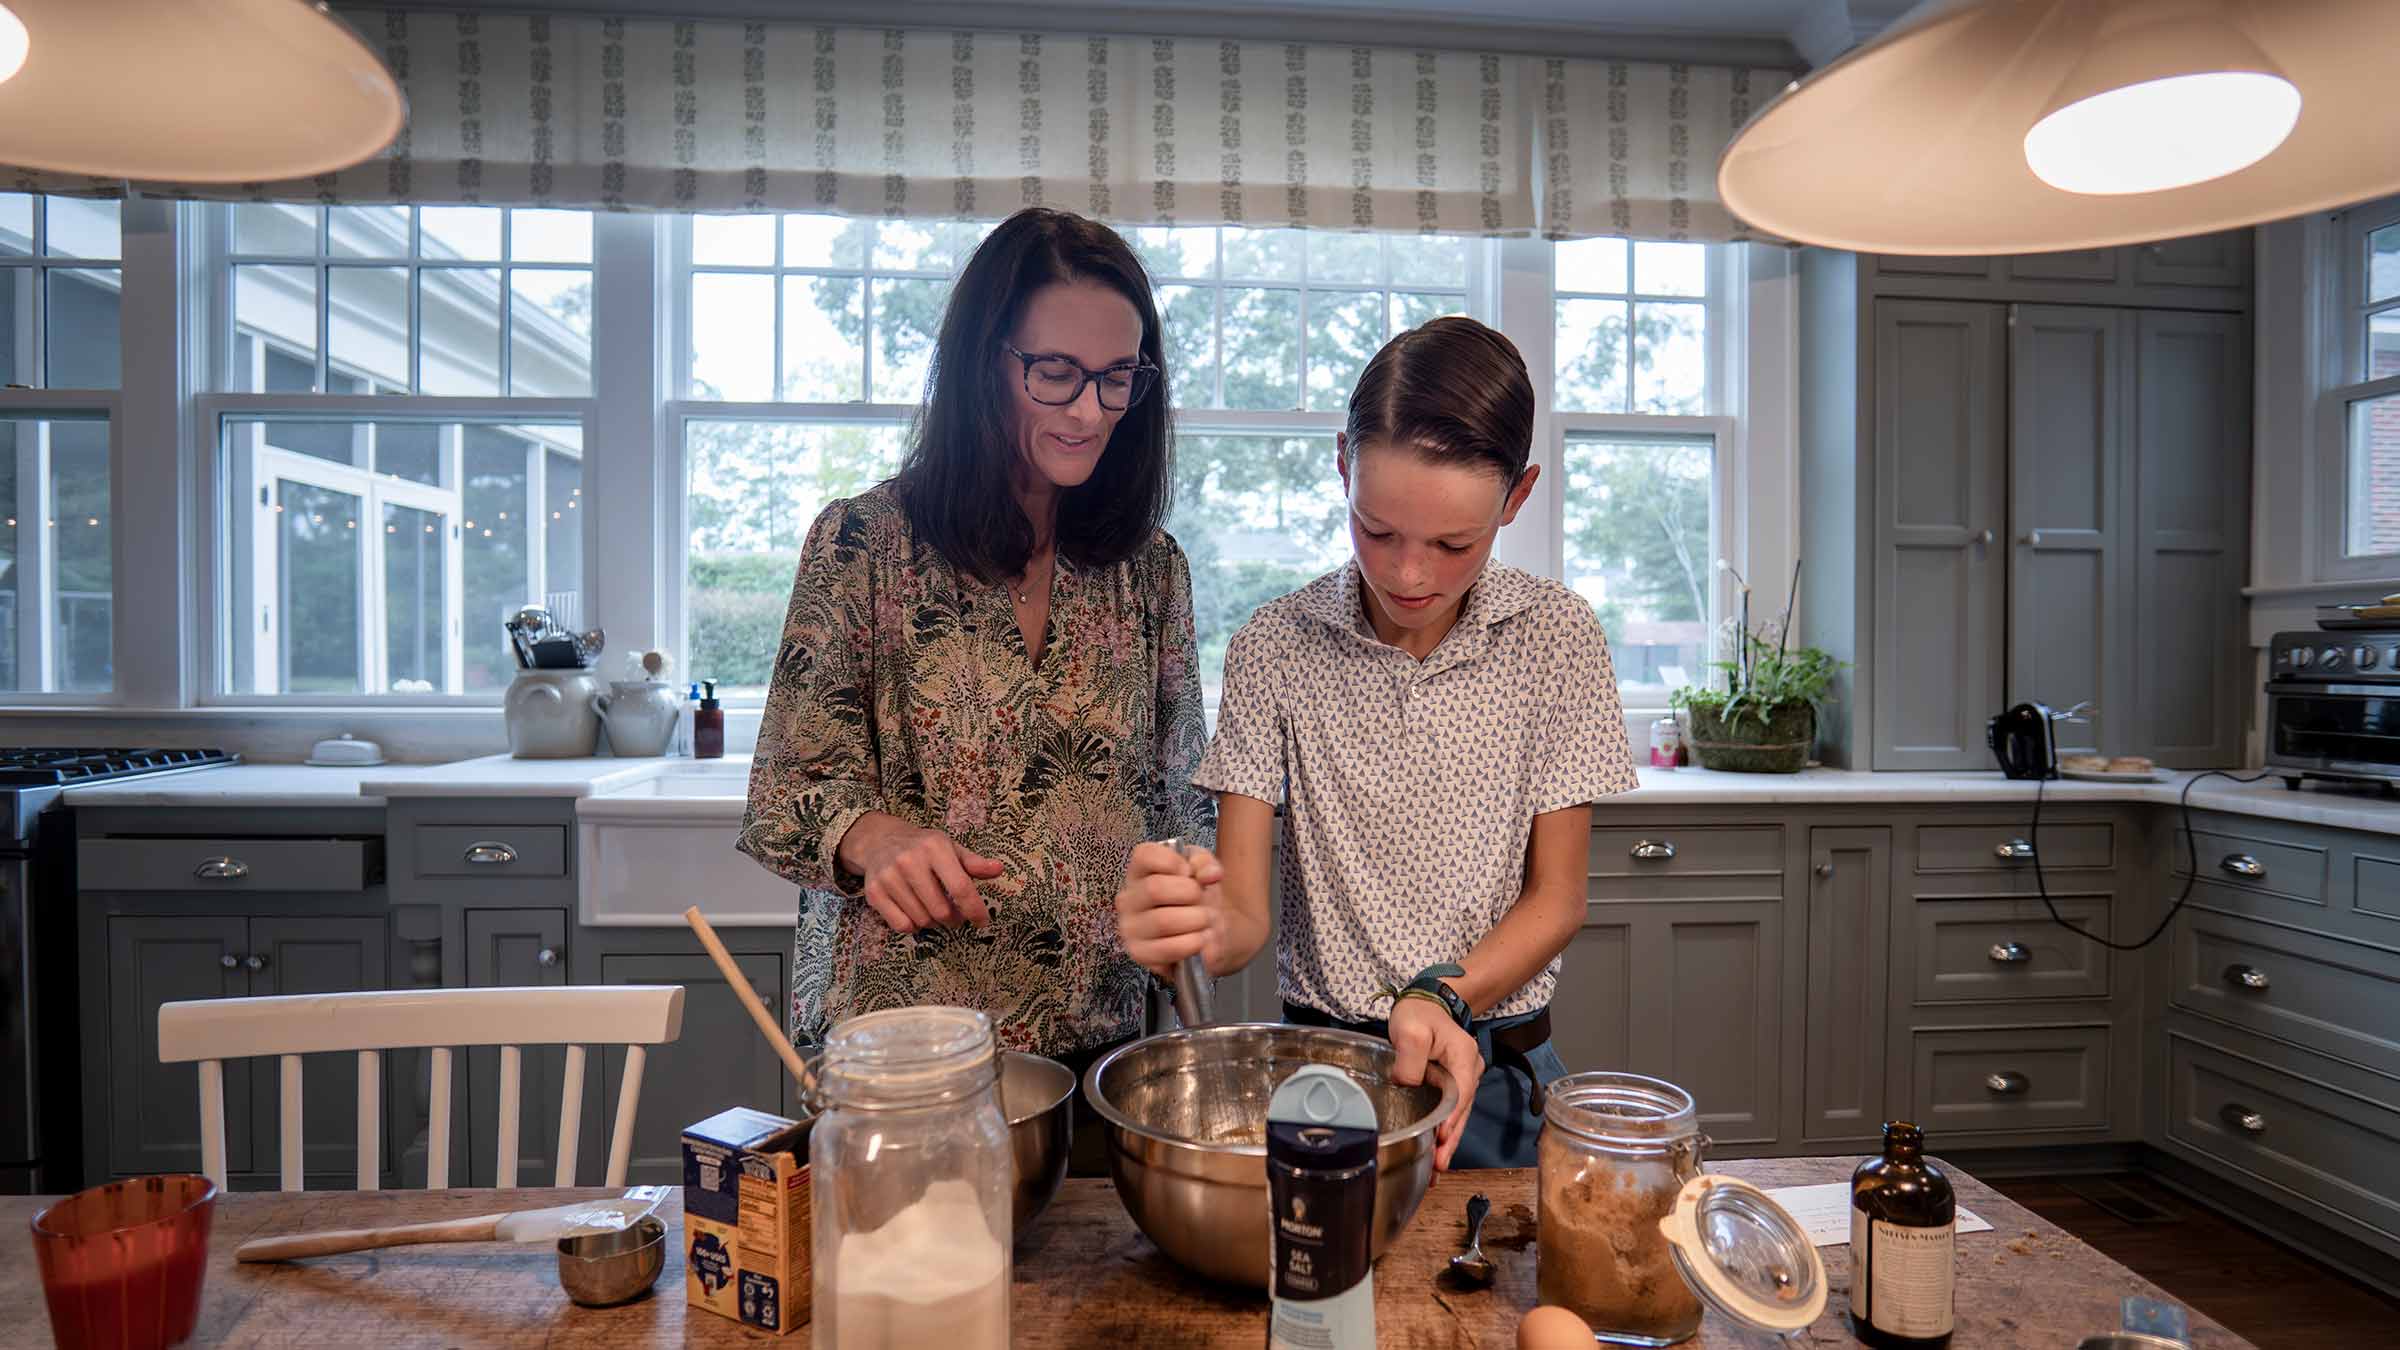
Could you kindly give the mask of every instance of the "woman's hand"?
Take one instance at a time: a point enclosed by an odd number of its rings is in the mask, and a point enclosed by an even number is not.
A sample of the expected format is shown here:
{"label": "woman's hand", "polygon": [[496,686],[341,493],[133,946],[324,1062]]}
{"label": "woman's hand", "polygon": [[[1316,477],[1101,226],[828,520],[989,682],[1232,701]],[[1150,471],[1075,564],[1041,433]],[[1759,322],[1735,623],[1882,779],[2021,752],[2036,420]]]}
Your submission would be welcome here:
{"label": "woman's hand", "polygon": [[1118,932],[1130,957],[1163,978],[1171,978],[1174,967],[1188,956],[1198,952],[1213,975],[1223,958],[1225,919],[1222,886],[1225,871],[1212,852],[1194,847],[1187,857],[1164,843],[1141,843],[1132,851],[1123,886],[1115,898]]}
{"label": "woman's hand", "polygon": [[1404,1086],[1424,1083],[1429,1063],[1439,1063],[1456,1083],[1461,1097],[1452,1115],[1436,1128],[1436,1170],[1447,1170],[1471,1114],[1484,1065],[1476,1038],[1460,1027],[1441,1004],[1424,997],[1397,998],[1387,1025],[1395,1056],[1391,1080]]}
{"label": "woman's hand", "polygon": [[955,927],[963,923],[982,929],[990,924],[990,907],[976,889],[975,881],[999,878],[1003,864],[970,851],[939,830],[917,826],[890,815],[872,812],[853,825],[837,847],[844,863],[865,878],[864,894],[868,903],[894,932],[906,935],[931,927]]}

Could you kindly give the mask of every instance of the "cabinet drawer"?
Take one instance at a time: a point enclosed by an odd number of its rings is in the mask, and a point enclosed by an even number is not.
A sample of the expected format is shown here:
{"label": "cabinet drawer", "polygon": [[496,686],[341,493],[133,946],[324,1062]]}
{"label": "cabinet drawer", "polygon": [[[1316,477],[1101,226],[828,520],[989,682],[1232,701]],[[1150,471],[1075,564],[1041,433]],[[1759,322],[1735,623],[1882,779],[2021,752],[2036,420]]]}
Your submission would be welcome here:
{"label": "cabinet drawer", "polygon": [[2191,875],[2195,852],[2200,878],[2223,885],[2290,896],[2322,904],[2326,894],[2327,858],[2323,848],[2275,841],[2229,832],[2194,830],[2188,836],[2180,828],[2175,833],[2169,865],[2177,876]]}
{"label": "cabinet drawer", "polygon": [[2167,1134],[2176,1142],[2225,1163],[2234,1169],[2394,1237],[2400,1237],[2400,1171],[2391,1162],[2400,1155],[2400,1113],[2390,1106],[2292,1075],[2202,1042],[2170,1034]]}
{"label": "cabinet drawer", "polygon": [[1783,830],[1778,826],[1746,827],[1681,827],[1595,828],[1590,856],[1591,898],[1599,900],[1657,900],[1713,898],[1780,898],[1785,864]]}
{"label": "cabinet drawer", "polygon": [[102,837],[79,840],[77,863],[80,888],[90,891],[358,892],[382,880],[382,841],[371,839],[170,839]]}
{"label": "cabinet drawer", "polygon": [[1968,826],[1921,826],[1916,832],[1916,871],[1921,874],[1995,872],[2022,872],[2031,878],[2033,858],[2024,851],[2038,842],[2044,871],[2074,868],[2108,868],[2114,861],[2114,827],[2107,823],[2081,822],[2043,825],[2036,840],[2023,823]]}
{"label": "cabinet drawer", "polygon": [[2109,1026],[2090,1025],[1999,1029],[1919,1030],[1913,1037],[1914,1107],[1929,1132],[2090,1130],[2107,1127],[2109,1116]]}
{"label": "cabinet drawer", "polygon": [[[1918,901],[1914,906],[1915,1000],[1920,1004],[2055,998],[2104,998],[2109,994],[2109,951],[2053,923],[2038,904],[2014,899]],[[2110,906],[2106,896],[2053,896],[2062,917],[2092,933],[2109,934]]]}
{"label": "cabinet drawer", "polygon": [[2400,954],[2211,912],[2188,909],[2175,931],[2172,997],[2177,1006],[2400,1076]]}
{"label": "cabinet drawer", "polygon": [[560,877],[566,874],[567,830],[560,826],[427,826],[414,829],[412,855],[415,875],[429,877],[467,877],[497,879],[516,877]]}

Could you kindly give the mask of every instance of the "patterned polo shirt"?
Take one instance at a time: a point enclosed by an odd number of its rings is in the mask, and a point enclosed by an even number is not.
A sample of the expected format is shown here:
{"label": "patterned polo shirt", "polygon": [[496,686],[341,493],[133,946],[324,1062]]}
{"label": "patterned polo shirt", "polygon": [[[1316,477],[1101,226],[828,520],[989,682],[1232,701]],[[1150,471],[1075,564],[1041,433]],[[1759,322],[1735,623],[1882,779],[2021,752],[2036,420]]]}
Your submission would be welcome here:
{"label": "patterned polo shirt", "polygon": [[[1521,894],[1533,817],[1632,789],[1637,781],[1603,630],[1587,601],[1561,584],[1493,561],[1470,588],[1458,622],[1423,663],[1376,638],[1362,610],[1360,573],[1353,563],[1257,610],[1229,645],[1217,730],[1193,782],[1283,805],[1278,972],[1282,998],[1355,1022],[1388,1017],[1382,982],[1402,983],[1430,964],[1459,960],[1505,916]],[[1528,1013],[1548,1005],[1557,982],[1555,961],[1488,1015]]]}

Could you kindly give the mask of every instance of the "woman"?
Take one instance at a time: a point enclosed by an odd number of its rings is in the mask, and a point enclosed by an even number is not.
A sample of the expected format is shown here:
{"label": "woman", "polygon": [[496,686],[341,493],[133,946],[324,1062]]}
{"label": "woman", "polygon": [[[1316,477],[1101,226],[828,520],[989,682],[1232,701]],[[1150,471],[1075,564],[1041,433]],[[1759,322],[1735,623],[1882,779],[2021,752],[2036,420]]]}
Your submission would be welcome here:
{"label": "woman", "polygon": [[1160,322],[1143,267],[1113,230],[1070,214],[1034,208],[1010,217],[980,244],[953,288],[909,450],[896,478],[821,512],[804,546],[762,724],[739,847],[802,888],[791,1021],[795,1039],[818,1043],[833,1023],[858,1012],[932,1002],[990,1012],[1003,1046],[1061,1058],[1073,1068],[1138,1033],[1149,980],[1117,940],[1112,899],[1134,843],[1147,837],[1213,837],[1213,805],[1189,784],[1204,741],[1187,560],[1163,529],[1172,476]]}

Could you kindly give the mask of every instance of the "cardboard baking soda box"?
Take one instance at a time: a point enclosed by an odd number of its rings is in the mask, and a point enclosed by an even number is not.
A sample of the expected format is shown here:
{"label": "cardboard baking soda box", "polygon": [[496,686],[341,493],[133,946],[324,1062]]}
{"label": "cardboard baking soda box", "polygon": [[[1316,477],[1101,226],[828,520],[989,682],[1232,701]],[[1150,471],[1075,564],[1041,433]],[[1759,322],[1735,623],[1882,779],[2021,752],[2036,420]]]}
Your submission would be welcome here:
{"label": "cardboard baking soda box", "polygon": [[687,1302],[777,1334],[790,1332],[809,1321],[811,1294],[809,1170],[804,1160],[808,1130],[803,1123],[745,1108],[732,1108],[686,1128],[682,1141]]}

